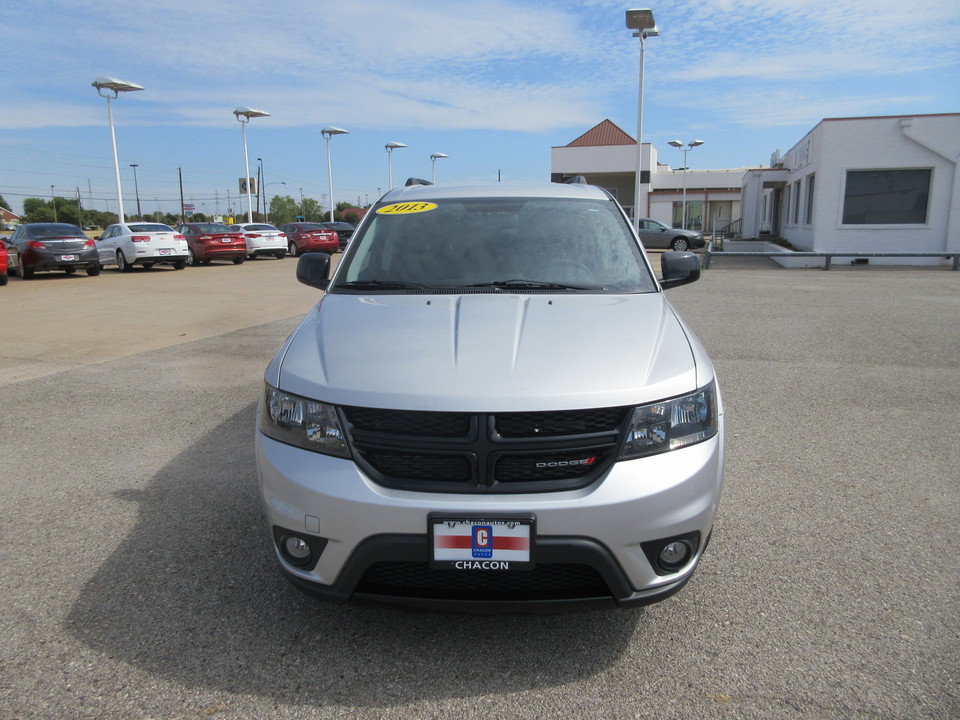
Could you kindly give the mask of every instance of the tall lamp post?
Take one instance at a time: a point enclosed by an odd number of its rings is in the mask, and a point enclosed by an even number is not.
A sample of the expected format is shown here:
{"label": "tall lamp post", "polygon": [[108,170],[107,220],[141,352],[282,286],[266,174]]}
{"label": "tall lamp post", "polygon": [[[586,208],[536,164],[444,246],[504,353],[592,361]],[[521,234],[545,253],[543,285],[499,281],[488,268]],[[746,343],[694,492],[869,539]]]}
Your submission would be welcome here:
{"label": "tall lamp post", "polygon": [[432,181],[435,185],[436,181],[436,160],[438,159],[449,158],[449,155],[442,153],[432,153],[430,157],[432,164]]}
{"label": "tall lamp post", "polygon": [[138,221],[142,221],[142,217],[140,201],[138,188],[137,171],[138,164],[130,164],[134,171],[135,185],[135,192],[137,204],[137,217]]}
{"label": "tall lamp post", "polygon": [[637,122],[637,159],[633,218],[635,230],[639,233],[639,225],[641,194],[642,160],[642,132],[645,40],[649,37],[657,37],[660,33],[650,9],[632,9],[625,11],[626,27],[635,31],[632,36],[640,38],[641,44],[639,71],[639,82]]}
{"label": "tall lamp post", "polygon": [[253,117],[266,117],[271,115],[265,111],[244,107],[238,107],[233,112],[237,119],[241,123],[242,131],[244,152],[245,168],[244,184],[246,188],[247,202],[247,222],[253,224],[251,190],[249,181],[250,177],[246,135],[246,126]]}
{"label": "tall lamp post", "polygon": [[392,152],[394,149],[407,147],[406,144],[395,142],[388,142],[385,147],[388,157],[388,190],[393,189],[392,174]]}
{"label": "tall lamp post", "polygon": [[326,141],[326,148],[328,171],[328,177],[330,204],[330,211],[329,216],[330,222],[334,222],[334,198],[332,180],[332,170],[330,150],[330,140],[333,135],[345,134],[349,134],[348,130],[332,126],[327,126],[320,132]]}
{"label": "tall lamp post", "polygon": [[140,91],[145,90],[142,86],[113,78],[105,77],[99,77],[90,84],[97,89],[99,95],[107,100],[108,115],[112,144],[116,186],[118,206],[118,219],[121,224],[126,222],[124,212],[122,200],[122,191],[116,139],[112,110],[112,101],[122,92]]}
{"label": "tall lamp post", "polygon": [[705,143],[701,140],[695,140],[690,142],[685,146],[680,140],[674,140],[667,143],[671,146],[680,149],[684,156],[683,176],[682,205],[682,222],[681,227],[687,230],[686,221],[687,217],[686,210],[686,176],[688,168],[687,157],[687,153],[694,148]]}

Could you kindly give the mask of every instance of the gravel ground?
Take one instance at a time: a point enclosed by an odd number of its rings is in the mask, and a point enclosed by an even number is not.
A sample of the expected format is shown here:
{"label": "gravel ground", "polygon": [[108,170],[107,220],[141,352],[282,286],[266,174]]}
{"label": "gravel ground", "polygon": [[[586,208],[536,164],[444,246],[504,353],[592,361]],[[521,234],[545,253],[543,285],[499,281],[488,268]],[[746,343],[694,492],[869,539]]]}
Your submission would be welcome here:
{"label": "gravel ground", "polygon": [[727,411],[728,465],[720,518],[709,550],[693,580],[677,596],[645,609],[552,616],[473,617],[322,604],[300,595],[281,577],[270,551],[254,485],[253,416],[263,368],[315,297],[292,279],[293,262],[264,260],[237,266],[11,282],[0,294],[6,320],[0,342],[0,718],[775,718],[820,720],[960,717],[960,441],[960,272],[868,268],[792,271],[720,261],[698,283],[670,291],[671,300],[711,353],[720,377]]}

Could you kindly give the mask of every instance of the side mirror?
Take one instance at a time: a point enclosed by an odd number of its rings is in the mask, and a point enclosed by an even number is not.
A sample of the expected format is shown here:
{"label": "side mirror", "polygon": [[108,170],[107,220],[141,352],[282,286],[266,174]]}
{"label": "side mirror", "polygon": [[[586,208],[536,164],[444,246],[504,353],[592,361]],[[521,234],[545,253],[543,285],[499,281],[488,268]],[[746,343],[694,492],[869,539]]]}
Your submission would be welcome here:
{"label": "side mirror", "polygon": [[305,284],[325,291],[329,284],[328,274],[330,262],[330,255],[326,253],[311,252],[301,255],[299,259],[296,272],[298,281]]}
{"label": "side mirror", "polygon": [[701,270],[699,258],[693,252],[668,251],[661,254],[661,268],[662,278],[660,282],[662,288],[666,289],[694,282],[699,279]]}

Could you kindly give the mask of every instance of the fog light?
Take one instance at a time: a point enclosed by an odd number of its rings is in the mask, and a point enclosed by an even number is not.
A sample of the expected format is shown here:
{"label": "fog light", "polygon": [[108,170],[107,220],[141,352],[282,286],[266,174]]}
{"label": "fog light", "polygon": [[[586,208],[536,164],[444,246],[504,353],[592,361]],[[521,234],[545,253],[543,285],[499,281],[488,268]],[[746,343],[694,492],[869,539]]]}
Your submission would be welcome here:
{"label": "fog light", "polygon": [[283,540],[283,548],[285,553],[294,561],[299,563],[303,563],[309,560],[311,555],[311,551],[310,547],[301,537],[289,536]]}
{"label": "fog light", "polygon": [[672,541],[665,545],[661,550],[658,557],[659,562],[661,566],[667,569],[674,569],[678,568],[687,562],[690,558],[692,549],[689,543],[685,541]]}

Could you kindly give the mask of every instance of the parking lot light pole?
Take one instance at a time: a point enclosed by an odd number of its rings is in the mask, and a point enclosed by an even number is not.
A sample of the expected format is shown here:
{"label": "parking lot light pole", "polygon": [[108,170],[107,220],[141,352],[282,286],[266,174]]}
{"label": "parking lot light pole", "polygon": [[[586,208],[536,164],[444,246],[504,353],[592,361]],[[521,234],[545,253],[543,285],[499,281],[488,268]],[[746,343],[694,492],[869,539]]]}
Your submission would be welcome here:
{"label": "parking lot light pole", "polygon": [[326,141],[326,148],[328,171],[328,176],[330,207],[329,218],[330,222],[334,222],[334,198],[332,180],[332,170],[330,150],[330,140],[333,135],[345,134],[349,134],[348,130],[332,126],[327,126],[320,132]]}
{"label": "parking lot light pole", "polygon": [[660,32],[656,25],[651,9],[631,9],[626,11],[626,27],[635,31],[632,36],[640,38],[641,44],[639,71],[639,82],[637,124],[637,153],[634,204],[633,219],[635,229],[639,234],[639,225],[641,194],[642,160],[642,132],[645,42],[646,38],[659,36]]}
{"label": "parking lot light pole", "polygon": [[252,207],[252,195],[250,187],[250,177],[246,135],[246,126],[253,117],[267,117],[271,114],[264,111],[245,107],[238,107],[233,112],[237,119],[241,123],[244,151],[245,169],[244,184],[246,188],[247,202],[247,222],[253,224]]}
{"label": "parking lot light pole", "polygon": [[145,90],[142,86],[113,78],[105,77],[99,77],[90,84],[97,89],[99,95],[107,100],[108,115],[112,144],[118,207],[118,217],[121,224],[126,223],[122,200],[122,191],[115,130],[112,109],[112,101],[122,92],[140,91]]}
{"label": "parking lot light pole", "polygon": [[694,148],[704,144],[705,141],[699,140],[688,142],[686,148],[680,140],[668,141],[668,144],[681,150],[684,155],[683,168],[682,211],[682,219],[681,228],[686,229],[686,220],[687,216],[686,211],[686,176],[688,168],[687,157],[687,153]]}
{"label": "parking lot light pole", "polygon": [[449,158],[449,155],[442,153],[434,153],[430,155],[432,163],[432,181],[435,185],[436,181],[436,159]]}
{"label": "parking lot light pole", "polygon": [[392,151],[397,148],[402,148],[407,147],[406,144],[395,142],[388,142],[385,147],[388,157],[388,190],[393,189],[392,172]]}

